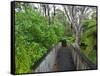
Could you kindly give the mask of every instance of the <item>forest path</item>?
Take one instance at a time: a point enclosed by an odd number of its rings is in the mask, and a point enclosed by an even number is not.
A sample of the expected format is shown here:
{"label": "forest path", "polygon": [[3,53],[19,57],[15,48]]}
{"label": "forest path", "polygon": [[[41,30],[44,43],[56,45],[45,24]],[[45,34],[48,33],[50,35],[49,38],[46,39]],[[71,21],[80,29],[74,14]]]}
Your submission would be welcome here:
{"label": "forest path", "polygon": [[54,71],[69,71],[76,70],[76,68],[73,61],[71,54],[71,49],[70,48],[72,47],[68,46],[62,47],[64,46],[62,46],[57,52],[56,60],[55,63],[54,67]]}

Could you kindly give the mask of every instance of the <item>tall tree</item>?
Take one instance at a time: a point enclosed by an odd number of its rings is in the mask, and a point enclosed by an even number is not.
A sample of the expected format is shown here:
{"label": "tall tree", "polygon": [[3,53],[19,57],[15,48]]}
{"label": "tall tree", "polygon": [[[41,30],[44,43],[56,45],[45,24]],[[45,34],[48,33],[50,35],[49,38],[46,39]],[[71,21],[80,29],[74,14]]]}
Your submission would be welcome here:
{"label": "tall tree", "polygon": [[79,45],[81,36],[82,28],[82,21],[83,21],[90,16],[90,14],[93,12],[93,8],[92,7],[84,6],[73,6],[67,5],[69,6],[63,5],[64,10],[70,24],[74,32],[76,40],[75,41],[77,45]]}
{"label": "tall tree", "polygon": [[50,26],[50,9],[49,4],[41,4],[41,6],[43,10],[44,16],[48,18],[48,23]]}
{"label": "tall tree", "polygon": [[53,13],[54,11],[53,15],[55,16],[56,12],[55,14],[56,8],[55,3],[53,6]]}
{"label": "tall tree", "polygon": [[47,11],[48,21],[49,26],[50,24],[50,8],[48,3],[47,6]]}
{"label": "tall tree", "polygon": [[41,4],[41,6],[43,10],[43,15],[46,16],[47,15],[46,12],[46,4]]}

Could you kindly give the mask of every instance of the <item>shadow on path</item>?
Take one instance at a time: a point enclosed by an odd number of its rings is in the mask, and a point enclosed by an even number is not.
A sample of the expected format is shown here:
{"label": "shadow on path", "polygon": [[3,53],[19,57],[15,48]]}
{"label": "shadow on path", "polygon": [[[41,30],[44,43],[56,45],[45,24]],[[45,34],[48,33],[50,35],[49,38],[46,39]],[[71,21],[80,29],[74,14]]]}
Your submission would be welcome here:
{"label": "shadow on path", "polygon": [[71,55],[71,51],[69,46],[65,46],[67,47],[62,47],[58,50],[55,63],[54,67],[54,71],[71,71],[76,70],[73,60]]}

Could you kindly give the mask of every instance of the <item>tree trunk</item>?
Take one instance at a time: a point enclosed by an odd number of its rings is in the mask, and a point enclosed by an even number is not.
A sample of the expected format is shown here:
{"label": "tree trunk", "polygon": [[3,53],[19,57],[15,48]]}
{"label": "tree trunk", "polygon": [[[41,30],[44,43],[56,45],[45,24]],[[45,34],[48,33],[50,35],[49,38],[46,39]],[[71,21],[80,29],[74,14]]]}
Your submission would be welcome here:
{"label": "tree trunk", "polygon": [[48,4],[47,7],[47,11],[48,19],[48,23],[50,26],[50,9]]}
{"label": "tree trunk", "polygon": [[53,6],[54,14],[55,17],[55,8],[56,8],[54,4]]}
{"label": "tree trunk", "polygon": [[81,32],[78,30],[76,30],[76,40],[75,41],[77,45],[81,45],[80,44]]}

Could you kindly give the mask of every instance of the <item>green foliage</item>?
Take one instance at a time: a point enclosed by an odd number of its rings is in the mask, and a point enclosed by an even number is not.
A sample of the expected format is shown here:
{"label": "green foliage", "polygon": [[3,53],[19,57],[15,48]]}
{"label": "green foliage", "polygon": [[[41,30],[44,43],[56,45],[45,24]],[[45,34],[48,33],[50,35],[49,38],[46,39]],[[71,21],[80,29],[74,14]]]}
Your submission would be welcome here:
{"label": "green foliage", "polygon": [[16,58],[15,57],[16,61],[16,72],[17,74],[24,73],[30,73],[33,71],[29,68],[33,65],[36,64],[37,61],[46,53],[48,48],[52,47],[52,45],[58,42],[64,34],[64,27],[61,23],[57,22],[53,24],[49,25],[48,26],[48,22],[47,19],[38,12],[28,8],[29,9],[25,9],[28,11],[23,12],[19,11],[21,12],[16,12],[15,15],[15,36],[16,36],[15,40],[15,44]]}
{"label": "green foliage", "polygon": [[26,42],[20,41],[24,43],[21,44],[20,42],[17,47],[16,45],[16,73],[28,73],[29,72],[30,74],[31,70],[30,69],[30,65],[35,64],[36,61],[42,56],[43,56],[43,52],[44,54],[47,49],[43,47],[40,47],[40,45],[36,43],[32,42],[32,43],[26,45],[25,43]]}
{"label": "green foliage", "polygon": [[67,41],[69,44],[75,42],[75,38],[73,37],[67,37]]}
{"label": "green foliage", "polygon": [[95,48],[97,43],[96,42],[96,20],[92,19],[88,20],[87,20],[83,22],[83,26],[84,30],[81,40],[81,48],[87,57],[94,63],[96,63],[96,50],[98,49]]}
{"label": "green foliage", "polygon": [[65,36],[64,39],[66,39],[67,44],[71,44],[75,42],[75,38],[71,36]]}

